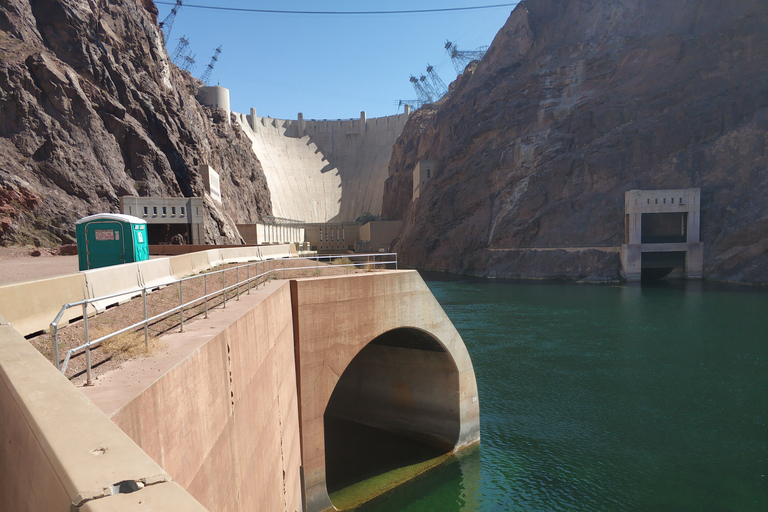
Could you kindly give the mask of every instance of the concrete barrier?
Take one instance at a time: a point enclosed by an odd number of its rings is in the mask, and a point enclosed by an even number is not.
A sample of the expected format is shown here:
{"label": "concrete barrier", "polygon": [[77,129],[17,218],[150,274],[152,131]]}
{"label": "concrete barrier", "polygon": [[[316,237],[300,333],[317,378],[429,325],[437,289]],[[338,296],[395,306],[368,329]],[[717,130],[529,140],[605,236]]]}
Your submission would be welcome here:
{"label": "concrete barrier", "polygon": [[[75,510],[126,512],[154,508],[145,506],[144,498],[159,505],[173,501],[178,507],[155,509],[205,512],[205,508],[187,493],[171,482],[171,477],[79,390],[2,318],[0,320],[0,441],[0,510],[19,512],[68,512]],[[137,489],[133,493],[111,496],[115,489]],[[143,507],[131,506],[140,501]]]}
{"label": "concrete barrier", "polygon": [[139,274],[142,285],[148,287],[158,287],[167,285],[174,281],[175,277],[173,276],[169,258],[159,258],[143,261],[138,263]]}
{"label": "concrete barrier", "polygon": [[209,268],[212,268],[221,264],[224,263],[221,253],[221,249],[213,249],[205,251],[208,257]]}
{"label": "concrete barrier", "polygon": [[[85,275],[89,298],[95,298],[114,294],[142,287],[138,263],[128,263],[81,272]],[[133,292],[102,300],[92,303],[98,312],[103,312],[109,305],[121,304],[140,294],[142,292]]]}
{"label": "concrete barrier", "polygon": [[290,244],[280,244],[282,245],[260,246],[261,255],[264,260],[272,259],[287,258],[291,256],[290,248]]}
{"label": "concrete barrier", "polygon": [[[87,298],[86,278],[81,273],[72,275],[9,285],[0,287],[0,312],[18,332],[25,336],[37,332],[47,330],[64,304],[78,302]],[[65,325],[73,319],[82,316],[82,307],[67,309],[59,324]]]}
{"label": "concrete barrier", "polygon": [[244,263],[253,261],[257,261],[261,259],[261,255],[258,247],[254,246],[248,246],[250,247],[232,248],[222,249],[222,258],[228,263]]}
{"label": "concrete barrier", "polygon": [[169,264],[171,268],[171,274],[177,279],[196,274],[193,261],[192,254],[180,254],[182,255],[173,256],[168,258]]}

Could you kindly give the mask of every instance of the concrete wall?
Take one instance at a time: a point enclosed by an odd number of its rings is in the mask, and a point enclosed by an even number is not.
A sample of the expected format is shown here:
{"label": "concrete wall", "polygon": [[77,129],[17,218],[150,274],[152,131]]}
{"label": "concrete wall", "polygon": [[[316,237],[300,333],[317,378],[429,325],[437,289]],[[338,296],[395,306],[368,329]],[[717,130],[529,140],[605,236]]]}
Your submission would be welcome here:
{"label": "concrete wall", "polygon": [[298,120],[282,120],[258,117],[252,108],[252,115],[236,114],[237,121],[251,140],[255,152],[262,164],[271,193],[274,216],[314,223],[351,222],[365,212],[380,215],[384,182],[387,176],[392,147],[409,117],[405,114],[367,120],[363,112],[360,119],[327,121],[305,120],[300,114]]}
{"label": "concrete wall", "polygon": [[[324,415],[326,407],[338,381],[356,355],[373,339],[391,330],[406,326],[421,330],[440,343],[450,356],[456,369],[458,390],[446,389],[437,384],[431,390],[437,400],[445,392],[455,397],[454,405],[459,427],[455,450],[479,442],[479,405],[476,383],[471,361],[461,338],[417,272],[413,271],[393,271],[384,273],[359,274],[335,278],[302,279],[291,282],[297,359],[303,462],[305,474],[305,493],[308,512],[331,509],[332,505],[327,493],[325,477],[325,450]],[[414,423],[410,428],[415,431],[427,429],[430,425]],[[406,408],[414,407],[392,397],[394,401]],[[417,416],[415,421],[431,421],[424,416]],[[424,397],[420,404],[427,404],[430,398]],[[400,396],[416,396],[411,391]],[[441,411],[441,417],[449,416],[446,411]]]}
{"label": "concrete wall", "polygon": [[288,283],[276,284],[248,309],[209,336],[209,340],[116,412],[111,418],[184,488],[211,511],[301,511],[299,438],[290,293]]}
{"label": "concrete wall", "polygon": [[[75,510],[128,512],[141,509],[205,512],[205,508],[170,479],[170,475],[147,455],[4,320],[0,317],[0,476],[0,510],[19,512],[70,512]],[[138,490],[129,494],[120,494],[130,487]]]}
{"label": "concrete wall", "polygon": [[[332,508],[325,486],[324,413],[339,380],[364,347],[368,354],[350,367],[359,377],[363,396],[348,391],[337,414],[452,444],[455,451],[479,441],[479,406],[474,371],[463,341],[416,271],[387,272],[273,282],[231,304],[214,319],[191,324],[177,342],[167,342],[188,352],[156,371],[157,360],[143,368],[151,373],[140,385],[133,370],[126,371],[121,382],[113,372],[104,382],[122,397],[105,405],[95,395],[103,385],[77,390],[1,317],[0,324],[0,487],[0,510],[29,511],[131,511],[139,509],[206,511],[301,510],[303,499],[309,512]],[[226,260],[249,257],[247,247],[176,256],[169,263],[169,272],[187,272]],[[385,343],[368,346],[370,342],[400,328],[429,340],[438,350],[421,350]],[[128,482],[139,490],[126,495],[119,482]],[[86,393],[109,413],[109,418],[86,397]],[[364,404],[361,399],[375,395],[377,400]]]}

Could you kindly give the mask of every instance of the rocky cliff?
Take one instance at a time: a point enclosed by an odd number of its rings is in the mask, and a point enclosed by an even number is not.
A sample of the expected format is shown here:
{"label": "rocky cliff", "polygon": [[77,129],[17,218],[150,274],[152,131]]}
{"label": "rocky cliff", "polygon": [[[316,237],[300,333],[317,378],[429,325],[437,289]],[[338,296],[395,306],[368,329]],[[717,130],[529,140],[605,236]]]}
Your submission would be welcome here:
{"label": "rocky cliff", "polygon": [[234,223],[255,222],[272,209],[265,177],[245,135],[234,125],[229,126],[222,112],[203,107],[193,98],[201,82],[175,67],[168,57],[157,22],[157,9],[151,0],[4,0],[0,6],[0,213],[0,244],[55,245],[74,241],[74,221],[88,214],[118,211],[120,196],[204,196],[204,187],[197,166],[208,163],[220,173],[223,208],[206,199],[206,238],[209,243],[239,243]]}
{"label": "rocky cliff", "polygon": [[[633,189],[701,188],[705,278],[768,284],[768,3],[762,0],[682,0],[678,2],[651,0],[529,0],[519,3],[482,60],[470,66],[453,84],[450,97],[440,106],[422,109],[413,116],[394,149],[384,200],[384,216],[405,221],[396,249],[406,265],[491,276],[556,277],[599,280],[619,278],[620,262],[615,248],[624,242],[624,192]],[[411,203],[413,167],[422,159],[436,160],[436,170],[417,201]]]}

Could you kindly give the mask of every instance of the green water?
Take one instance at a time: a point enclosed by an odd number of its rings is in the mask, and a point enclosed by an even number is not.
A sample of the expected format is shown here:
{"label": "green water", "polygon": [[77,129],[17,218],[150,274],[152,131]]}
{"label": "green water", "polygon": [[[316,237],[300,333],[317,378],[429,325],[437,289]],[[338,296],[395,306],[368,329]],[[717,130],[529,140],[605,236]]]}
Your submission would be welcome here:
{"label": "green water", "polygon": [[447,463],[390,494],[357,510],[368,512],[409,511],[768,511],[768,293],[764,290],[706,285],[702,283],[610,286],[453,279],[424,274],[427,283],[462,336],[472,357],[480,392],[482,447]]}

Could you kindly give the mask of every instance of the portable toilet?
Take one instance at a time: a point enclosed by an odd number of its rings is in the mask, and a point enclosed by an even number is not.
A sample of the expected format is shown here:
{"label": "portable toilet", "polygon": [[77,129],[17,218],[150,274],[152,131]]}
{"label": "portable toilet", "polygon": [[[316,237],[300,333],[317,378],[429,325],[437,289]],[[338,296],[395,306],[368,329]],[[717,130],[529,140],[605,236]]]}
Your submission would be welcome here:
{"label": "portable toilet", "polygon": [[103,213],[89,216],[76,221],[76,232],[80,270],[85,270],[132,262],[148,260],[149,255],[147,225],[145,220],[130,215],[120,214]]}

